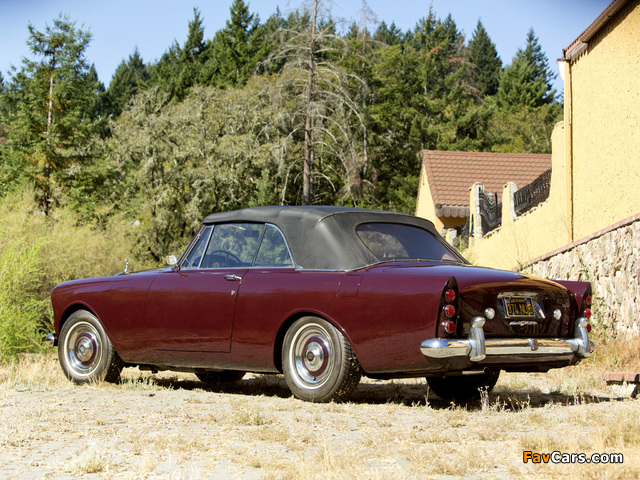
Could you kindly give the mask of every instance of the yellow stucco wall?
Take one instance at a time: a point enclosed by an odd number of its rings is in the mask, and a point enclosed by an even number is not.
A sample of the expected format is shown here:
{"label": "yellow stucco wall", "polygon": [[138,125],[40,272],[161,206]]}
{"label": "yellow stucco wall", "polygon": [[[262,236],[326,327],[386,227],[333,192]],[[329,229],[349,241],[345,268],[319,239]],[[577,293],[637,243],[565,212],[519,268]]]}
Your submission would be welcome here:
{"label": "yellow stucco wall", "polygon": [[446,229],[461,227],[466,224],[466,218],[452,217],[439,217],[436,215],[434,202],[423,161],[420,176],[420,181],[416,206],[416,211],[415,215],[426,219],[434,223],[435,229],[442,234]]}
{"label": "yellow stucco wall", "polygon": [[418,196],[416,204],[416,211],[415,215],[426,219],[434,223],[435,228],[438,232],[442,231],[444,224],[435,214],[435,207],[428,180],[426,171],[424,166],[424,162],[422,162],[419,187],[418,192]]}
{"label": "yellow stucco wall", "polygon": [[[567,242],[566,189],[565,178],[566,174],[564,140],[564,124],[561,122],[555,126],[552,137],[553,146],[551,187],[548,200],[533,210],[519,217],[513,222],[510,218],[510,195],[507,190],[503,191],[503,216],[502,227],[480,240],[472,241],[470,251],[465,253],[474,263],[504,269],[515,269],[520,265],[535,257],[564,246]],[[475,211],[475,200],[471,197],[472,211]],[[525,186],[518,184],[518,189]]]}
{"label": "yellow stucco wall", "polygon": [[455,217],[449,217],[445,216],[440,218],[441,223],[443,223],[445,229],[451,229],[463,227],[467,221],[466,216],[465,218]]}
{"label": "yellow stucco wall", "polygon": [[520,265],[640,213],[640,54],[640,6],[632,0],[589,41],[587,50],[570,64],[565,63],[565,122],[556,125],[552,138],[552,172],[550,196],[546,202],[527,214],[511,220],[507,202],[510,197],[507,191],[503,191],[503,226],[481,240],[473,239],[469,250],[465,253],[475,263],[499,268],[516,269]]}
{"label": "yellow stucco wall", "polygon": [[572,64],[569,78],[565,77],[565,92],[570,87],[572,100],[570,113],[572,117],[573,171],[573,218],[574,241],[640,212],[640,7],[633,8],[634,2],[629,2],[589,43],[588,49]]}

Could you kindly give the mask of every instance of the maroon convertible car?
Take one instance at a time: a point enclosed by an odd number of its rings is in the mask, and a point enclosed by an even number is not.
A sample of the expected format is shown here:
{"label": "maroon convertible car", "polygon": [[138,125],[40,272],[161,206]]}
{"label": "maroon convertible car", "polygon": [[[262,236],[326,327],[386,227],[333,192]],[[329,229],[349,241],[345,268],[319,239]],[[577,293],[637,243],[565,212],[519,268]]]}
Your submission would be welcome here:
{"label": "maroon convertible car", "polygon": [[59,345],[59,360],[66,376],[76,383],[117,380],[123,367],[193,372],[204,382],[238,381],[246,372],[283,373],[292,392],[301,399],[320,402],[346,398],[364,375],[374,378],[426,377],[430,387],[439,397],[464,401],[495,385],[500,371],[540,372],[576,364],[595,349],[588,337],[591,297],[590,283],[546,280],[507,271],[472,266],[442,240],[429,221],[408,215],[351,208],[313,207],[260,207],[209,215],[179,260],[172,256],[169,268],[72,281],[57,285],[52,293],[55,332],[46,339],[50,345]]}

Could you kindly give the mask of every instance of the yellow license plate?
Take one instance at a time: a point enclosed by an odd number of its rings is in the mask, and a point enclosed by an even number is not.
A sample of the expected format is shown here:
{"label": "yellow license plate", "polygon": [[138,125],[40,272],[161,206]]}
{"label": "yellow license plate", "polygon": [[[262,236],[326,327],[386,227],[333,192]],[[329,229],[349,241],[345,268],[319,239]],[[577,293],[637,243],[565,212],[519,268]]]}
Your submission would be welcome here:
{"label": "yellow license plate", "polygon": [[525,316],[526,317],[530,317],[534,316],[532,301],[530,298],[507,298],[505,299],[507,310],[507,316],[512,317],[518,316],[519,317]]}

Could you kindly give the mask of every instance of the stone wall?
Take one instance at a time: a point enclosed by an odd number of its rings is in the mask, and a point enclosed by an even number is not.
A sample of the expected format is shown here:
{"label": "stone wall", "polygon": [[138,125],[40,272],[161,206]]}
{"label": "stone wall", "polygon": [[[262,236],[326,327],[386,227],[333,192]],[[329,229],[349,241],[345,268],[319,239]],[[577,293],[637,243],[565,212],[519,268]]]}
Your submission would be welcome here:
{"label": "stone wall", "polygon": [[639,333],[640,327],[640,213],[566,247],[524,264],[523,271],[545,278],[564,280],[582,280],[591,282],[593,291],[594,307],[593,323],[606,328],[612,333]]}

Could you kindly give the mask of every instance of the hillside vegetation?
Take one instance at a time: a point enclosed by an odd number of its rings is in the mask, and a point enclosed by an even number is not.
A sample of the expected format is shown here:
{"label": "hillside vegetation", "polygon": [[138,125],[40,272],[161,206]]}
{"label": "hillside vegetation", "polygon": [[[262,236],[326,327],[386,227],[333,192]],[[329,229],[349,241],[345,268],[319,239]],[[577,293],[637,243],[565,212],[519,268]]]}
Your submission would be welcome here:
{"label": "hillside vegetation", "polygon": [[106,88],[85,54],[92,33],[77,27],[75,21],[62,15],[45,26],[27,25],[32,55],[0,80],[0,318],[0,357],[40,348],[40,327],[48,322],[48,295],[54,283],[72,278],[112,274],[124,268],[124,258],[131,258],[134,269],[158,265],[167,254],[180,253],[204,216],[212,212],[268,204],[332,204],[384,209],[410,213],[414,212],[420,168],[418,153],[424,149],[549,153],[551,130],[562,109],[552,85],[553,76],[532,28],[510,64],[504,65],[480,20],[470,39],[464,38],[451,16],[441,20],[431,8],[406,32],[380,21],[364,6],[361,17],[352,23],[338,22],[322,2],[316,0],[284,17],[278,10],[263,23],[242,0],[234,0],[226,26],[211,38],[204,37],[204,20],[195,8],[185,44],[172,44],[156,63],[145,63],[137,51],[121,62]]}

